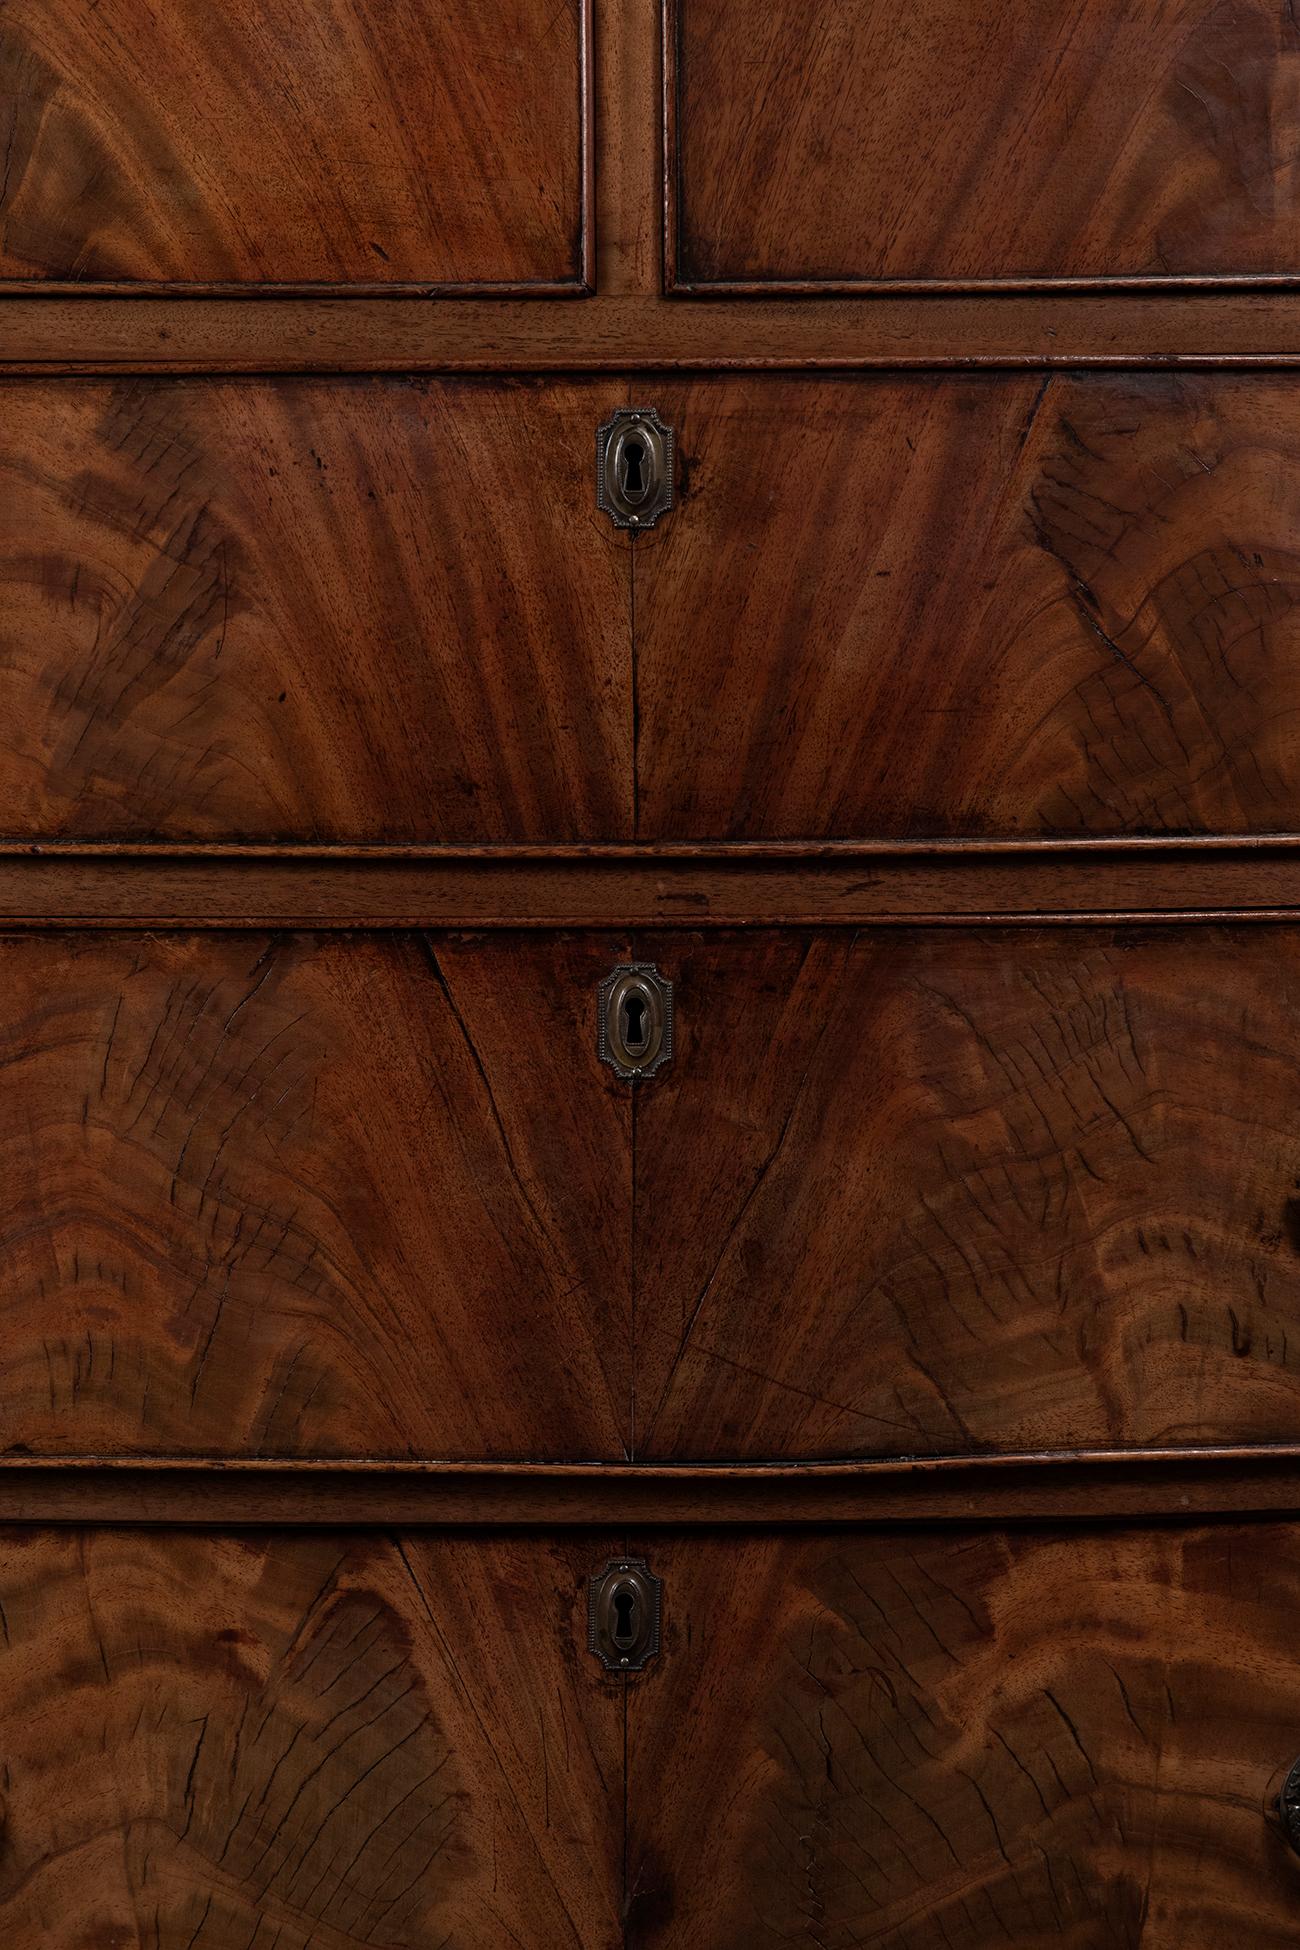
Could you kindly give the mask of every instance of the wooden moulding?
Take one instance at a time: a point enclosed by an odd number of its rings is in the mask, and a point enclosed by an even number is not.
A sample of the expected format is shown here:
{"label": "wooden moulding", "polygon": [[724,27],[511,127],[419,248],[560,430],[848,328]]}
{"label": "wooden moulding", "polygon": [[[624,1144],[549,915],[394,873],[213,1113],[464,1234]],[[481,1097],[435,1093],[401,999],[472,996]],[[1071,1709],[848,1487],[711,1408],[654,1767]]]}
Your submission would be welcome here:
{"label": "wooden moulding", "polygon": [[785,1465],[507,1464],[360,1461],[332,1462],[183,1459],[10,1459],[0,1462],[0,1522],[240,1526],[672,1525],[996,1523],[1073,1520],[1182,1520],[1221,1514],[1300,1513],[1300,1444],[1257,1448],[1150,1449]]}
{"label": "wooden moulding", "polygon": [[943,294],[919,297],[691,299],[606,288],[576,304],[531,298],[459,298],[422,303],[360,295],[321,297],[306,306],[290,298],[53,297],[33,294],[0,300],[0,369],[11,373],[578,372],[729,370],[1289,368],[1300,366],[1300,290],[1159,293]]}
{"label": "wooden moulding", "polygon": [[1244,839],[775,844],[404,849],[343,847],[19,845],[0,846],[0,926],[6,927],[397,928],[963,925],[1292,920],[1300,915],[1300,837]]}

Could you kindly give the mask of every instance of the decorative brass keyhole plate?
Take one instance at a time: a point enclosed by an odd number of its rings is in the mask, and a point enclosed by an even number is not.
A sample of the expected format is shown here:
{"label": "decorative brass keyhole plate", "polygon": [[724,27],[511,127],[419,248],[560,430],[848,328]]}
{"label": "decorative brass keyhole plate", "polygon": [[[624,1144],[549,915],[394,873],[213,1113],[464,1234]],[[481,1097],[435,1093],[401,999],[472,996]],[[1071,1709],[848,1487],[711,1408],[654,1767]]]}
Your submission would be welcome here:
{"label": "decorative brass keyhole plate", "polygon": [[1278,1797],[1278,1813],[1288,1841],[1293,1850],[1300,1854],[1300,1758],[1289,1770]]}
{"label": "decorative brass keyhole plate", "polygon": [[598,1052],[601,1060],[609,1064],[619,1078],[632,1082],[651,1078],[672,1057],[674,1028],[673,985],[660,976],[654,964],[634,963],[617,965],[598,987]]}
{"label": "decorative brass keyhole plate", "polygon": [[613,1558],[589,1582],[589,1649],[609,1671],[637,1672],[659,1652],[662,1606],[662,1581],[651,1573],[644,1558]]}
{"label": "decorative brass keyhole plate", "polygon": [[596,475],[597,505],[612,518],[616,527],[637,531],[650,528],[674,503],[674,434],[653,408],[620,408],[597,432]]}

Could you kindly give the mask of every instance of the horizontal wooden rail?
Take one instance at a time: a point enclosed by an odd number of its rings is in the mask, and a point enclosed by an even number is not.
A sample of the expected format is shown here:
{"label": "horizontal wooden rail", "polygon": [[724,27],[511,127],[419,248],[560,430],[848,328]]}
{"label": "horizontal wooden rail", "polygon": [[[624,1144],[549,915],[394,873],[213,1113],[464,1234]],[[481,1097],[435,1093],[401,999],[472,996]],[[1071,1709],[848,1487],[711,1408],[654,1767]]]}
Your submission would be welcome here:
{"label": "horizontal wooden rail", "polygon": [[1080,367],[1101,368],[1300,366],[1300,292],[1294,280],[1260,288],[1206,289],[1189,280],[1164,290],[953,294],[733,299],[608,292],[585,300],[339,297],[303,301],[267,295],[217,298],[42,296],[38,288],[0,299],[0,365],[16,372],[563,371]]}
{"label": "horizontal wooden rail", "polygon": [[231,1526],[327,1526],[638,1525],[995,1523],[1095,1519],[1142,1521],[1300,1512],[1300,1446],[1253,1448],[1146,1449],[787,1465],[519,1464],[175,1459],[9,1459],[0,1461],[0,1523]]}
{"label": "horizontal wooden rail", "polygon": [[1256,841],[1092,842],[1022,845],[963,843],[880,845],[443,849],[14,847],[0,848],[0,927],[18,927],[629,928],[651,927],[944,925],[1289,920],[1300,917],[1300,839]]}

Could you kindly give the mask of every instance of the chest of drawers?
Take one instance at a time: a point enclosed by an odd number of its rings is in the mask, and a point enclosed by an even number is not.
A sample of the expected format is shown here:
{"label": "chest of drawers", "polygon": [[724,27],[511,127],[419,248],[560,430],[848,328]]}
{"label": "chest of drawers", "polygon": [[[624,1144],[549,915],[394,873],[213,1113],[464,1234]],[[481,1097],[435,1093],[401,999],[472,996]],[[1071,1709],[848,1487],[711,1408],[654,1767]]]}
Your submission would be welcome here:
{"label": "chest of drawers", "polygon": [[1300,1670],[1292,1646],[1300,1556],[1300,187],[1300,28],[1264,0],[919,0],[384,0],[9,0],[0,29],[0,1939],[14,1950],[1030,1950],[1252,1950],[1300,1939]]}

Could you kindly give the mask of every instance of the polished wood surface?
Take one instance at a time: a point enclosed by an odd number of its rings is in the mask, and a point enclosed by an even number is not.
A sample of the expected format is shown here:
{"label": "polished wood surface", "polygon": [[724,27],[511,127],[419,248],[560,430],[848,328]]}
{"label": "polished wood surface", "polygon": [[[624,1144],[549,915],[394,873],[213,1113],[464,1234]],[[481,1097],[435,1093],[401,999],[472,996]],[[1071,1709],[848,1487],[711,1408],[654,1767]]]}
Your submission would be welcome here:
{"label": "polished wood surface", "polygon": [[12,495],[0,563],[5,582],[5,829],[10,836],[450,841],[1294,831],[1300,824],[1300,740],[1287,701],[1300,571],[1292,548],[1300,454],[1300,394],[1290,376],[1026,377],[657,381],[653,400],[679,430],[683,502],[635,551],[591,509],[590,438],[622,391],[610,383],[223,381],[12,384],[0,455]]}
{"label": "polished wood surface", "polygon": [[637,949],[677,983],[678,1056],[637,1101],[637,1455],[690,1458],[956,1453],[973,1450],[1290,1439],[1300,1413],[1300,1130],[1292,1113],[1295,1050],[1300,1036],[1300,934],[1206,927],[1193,930],[897,931],[885,934],[637,936]]}
{"label": "polished wood surface", "polygon": [[684,1529],[723,1524],[911,1525],[935,1522],[982,1529],[999,1522],[1147,1519],[1263,1514],[1300,1516],[1300,1444],[1249,1444],[893,1458],[829,1463],[475,1462],[221,1457],[0,1456],[0,1523],[284,1528],[356,1526],[542,1527],[654,1525]]}
{"label": "polished wood surface", "polygon": [[628,1950],[844,1950],[867,1943],[882,1950],[987,1950],[1060,1944],[1075,1950],[1279,1950],[1294,1943],[1300,1867],[1268,1816],[1282,1776],[1300,1751],[1300,1687],[1290,1627],[1300,1572],[1300,1540],[1293,1525],[882,1534],[635,1538],[672,1594],[663,1660],[628,1688]]}
{"label": "polished wood surface", "polygon": [[[597,1062],[591,1013],[597,982],[630,948],[616,937],[190,934],[14,935],[3,945],[10,1171],[0,1221],[10,1351],[2,1444],[44,1454],[183,1452],[270,1455],[765,1457],[1286,1439],[1293,1432],[1297,1149],[1287,1110],[1300,996],[1294,927],[1200,928],[639,933],[634,946],[678,985],[675,1062],[632,1099]],[[637,1356],[629,1366],[634,1261]]]}
{"label": "polished wood surface", "polygon": [[39,1452],[377,1456],[623,1456],[630,1412],[630,1157],[628,1097],[596,1059],[590,1001],[619,944],[544,938],[317,937],[240,935],[12,937],[0,943],[0,1062],[6,1082],[0,1119],[0,1271],[5,1359],[0,1449]]}
{"label": "polished wood surface", "polygon": [[[1300,749],[1293,721],[1300,516],[1300,264],[1292,258],[1297,23],[1265,0],[1009,0],[1009,6],[714,0],[656,0],[265,2],[13,0],[0,16],[0,987],[0,1942],[24,1950],[1031,1950],[1265,1950],[1295,1939],[1300,1867],[1279,1840],[1274,1797],[1300,1742],[1292,1624],[1300,1499],[1295,1052],[1300,1040]],[[679,506],[633,547],[594,507],[593,430],[627,402],[656,404],[679,432]],[[630,1090],[597,1061],[595,987],[631,957],[677,982],[677,1055],[652,1084]],[[612,1680],[586,1650],[587,1578],[630,1548],[665,1579],[664,1647],[643,1674]]]}
{"label": "polished wood surface", "polygon": [[840,288],[873,281],[940,284],[1067,279],[1294,276],[1292,107],[1300,32],[1290,10],[1262,0],[1088,0],[1064,9],[1053,0],[926,0],[902,12],[881,0],[773,0],[757,10],[745,0],[665,0],[668,275],[685,288]]}
{"label": "polished wood surface", "polygon": [[916,920],[943,926],[978,926],[995,916],[1011,925],[1087,926],[1099,918],[1197,924],[1230,918],[1263,925],[1300,918],[1300,839],[1275,836],[1198,840],[1015,842],[736,843],[581,847],[425,848],[0,844],[0,922],[21,928],[150,926],[255,929],[271,925],[331,928],[597,928],[625,934],[629,927],[692,926],[893,926]]}
{"label": "polished wood surface", "polygon": [[138,0],[8,0],[0,34],[3,110],[0,139],[7,161],[0,198],[0,285],[29,281],[127,287],[582,288],[590,274],[590,114],[586,70],[590,6],[579,0],[405,0],[377,11],[353,0],[172,0],[161,9]]}
{"label": "polished wood surface", "polygon": [[636,546],[639,833],[644,839],[1289,831],[1300,825],[1300,723],[1291,707],[1300,599],[1300,387],[1289,377],[1037,375],[1018,378],[705,379],[656,387],[653,403],[677,427],[684,474],[683,506]]}
{"label": "polished wood surface", "polygon": [[1173,296],[1167,292],[1063,293],[846,298],[691,299],[610,287],[574,306],[527,299],[414,304],[401,297],[333,296],[304,304],[292,299],[46,297],[36,287],[19,302],[0,299],[0,374],[155,372],[573,372],[909,369],[1295,370],[1300,364],[1300,291],[1286,287]]}
{"label": "polished wood surface", "polygon": [[[596,0],[599,15],[593,67],[598,108],[593,135],[596,275],[592,301],[605,303],[632,295],[652,303],[661,297],[663,277],[662,204],[663,200],[662,95],[659,6],[653,0]],[[579,311],[569,313],[568,333],[571,348],[581,330]]]}
{"label": "polished wood surface", "polygon": [[618,1943],[622,1869],[622,1680],[604,1678],[583,1645],[585,1577],[607,1547],[601,1537],[271,1535],[7,1530],[0,1539],[0,1690],[4,1751],[0,1932],[14,1950],[262,1950],[403,1950],[520,1944],[611,1950]]}
{"label": "polished wood surface", "polygon": [[617,837],[630,832],[632,720],[628,545],[593,517],[590,477],[594,428],[623,393],[612,385],[309,379],[282,383],[182,381],[10,385],[0,417],[0,576],[5,594],[0,631],[0,829],[10,836],[415,840],[550,840]]}

